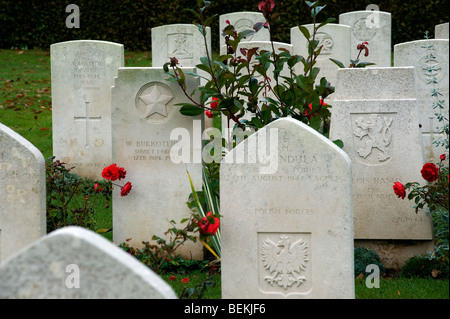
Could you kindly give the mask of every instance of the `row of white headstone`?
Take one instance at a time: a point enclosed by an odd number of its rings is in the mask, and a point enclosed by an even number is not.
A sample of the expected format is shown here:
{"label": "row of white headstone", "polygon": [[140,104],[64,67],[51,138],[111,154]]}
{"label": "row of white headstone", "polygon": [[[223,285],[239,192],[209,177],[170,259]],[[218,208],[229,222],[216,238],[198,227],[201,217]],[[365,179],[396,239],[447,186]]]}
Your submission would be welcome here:
{"label": "row of white headstone", "polygon": [[[392,191],[392,183],[420,180],[420,169],[424,162],[415,93],[414,67],[345,69],[339,71],[330,137],[344,140],[343,151],[329,140],[299,121],[288,118],[279,119],[250,136],[229,153],[222,162],[220,175],[222,224],[222,298],[354,298],[353,265],[354,239],[390,239],[415,240],[430,245],[433,237],[431,216],[423,214],[415,215],[410,203],[396,198]],[[1,242],[0,290],[4,297],[147,297],[136,288],[136,294],[123,286],[131,275],[130,282],[156,280],[152,273],[141,268],[125,276],[127,267],[135,267],[130,259],[87,231],[69,230],[34,241],[45,234],[45,191],[42,155],[30,144],[8,128],[0,125],[1,157],[0,186],[3,191],[0,234]],[[201,181],[201,162],[176,163],[167,155],[173,145],[172,129],[183,129],[192,138],[198,119],[181,116],[174,105],[186,99],[176,83],[164,81],[165,75],[161,68],[120,68],[112,90],[113,161],[126,168],[130,179],[134,183],[133,190],[127,197],[121,197],[117,188],[113,194],[113,218],[114,242],[118,244],[131,237],[135,246],[168,228],[168,220],[179,220],[189,214],[185,202],[190,191],[186,171],[186,167],[198,185]],[[161,103],[168,113],[165,121],[153,123],[141,109],[141,100],[147,101],[147,110]],[[183,247],[184,252],[197,259],[201,253],[201,246]],[[188,89],[199,85],[198,78],[188,77]],[[194,148],[186,148],[190,159],[195,159]],[[154,297],[174,296],[164,288],[167,294],[149,294]],[[82,278],[81,290],[75,287],[76,278]],[[72,268],[79,271],[79,277],[72,277]],[[273,174],[265,173],[269,167]]]}
{"label": "row of white headstone", "polygon": [[[432,225],[430,216],[416,215],[408,202],[397,199],[392,191],[393,181],[418,181],[424,160],[416,91],[418,83],[417,67],[374,68],[364,69],[342,69],[337,72],[330,138],[344,140],[343,151],[303,124],[291,119],[282,119],[251,136],[228,155],[221,168],[222,260],[223,298],[282,297],[306,298],[339,297],[353,297],[353,239],[372,240],[394,239],[419,241],[427,250],[432,244]],[[178,221],[190,213],[185,203],[190,192],[186,169],[191,175],[197,188],[201,188],[201,159],[202,117],[184,117],[177,110],[177,103],[188,102],[176,83],[166,81],[167,76],[161,68],[123,68],[123,45],[97,41],[72,41],[51,46],[52,72],[54,154],[70,165],[91,167],[97,179],[103,167],[113,162],[125,168],[134,190],[126,197],[120,197],[118,188],[113,191],[113,213],[114,242],[118,244],[131,237],[135,246],[168,229],[170,220]],[[10,256],[45,234],[45,177],[43,156],[28,142],[0,123],[0,262],[5,261],[0,272],[0,283],[12,284],[4,278],[17,277],[22,286],[33,279],[13,263],[27,260],[27,253]],[[242,158],[263,152],[255,146],[271,136],[278,136],[268,164],[277,165],[275,174],[262,174],[262,163],[234,163],[230,158]],[[41,272],[61,277],[61,267],[84,264],[79,260],[68,264],[57,257],[49,260],[51,267],[35,268],[39,278]],[[435,76],[443,79],[448,77],[448,62],[442,62],[439,55],[432,55],[431,74],[425,72],[425,77]],[[169,157],[180,136],[188,160],[177,164]],[[292,248],[295,252],[298,271],[276,272],[273,265],[284,267],[291,261],[289,256],[280,257]],[[202,245],[184,247],[184,253],[196,258],[202,257]],[[11,296],[34,296],[28,292],[36,289],[36,296],[43,296],[34,283],[19,293],[11,292]],[[200,79],[188,76],[187,93],[200,85]],[[427,46],[415,61],[430,54]],[[88,296],[74,290],[66,296]],[[84,165],[76,157],[85,158],[90,165]],[[46,245],[47,239],[41,239],[36,245]],[[68,251],[64,243],[59,249]],[[448,81],[446,100],[448,109]],[[0,291],[14,291],[6,287]]]}

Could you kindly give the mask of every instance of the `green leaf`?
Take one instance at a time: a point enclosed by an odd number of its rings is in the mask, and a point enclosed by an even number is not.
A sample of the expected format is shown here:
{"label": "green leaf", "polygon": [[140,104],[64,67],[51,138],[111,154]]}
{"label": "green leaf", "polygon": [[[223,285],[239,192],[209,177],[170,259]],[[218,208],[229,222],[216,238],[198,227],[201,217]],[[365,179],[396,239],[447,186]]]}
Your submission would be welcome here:
{"label": "green leaf", "polygon": [[188,116],[196,116],[202,114],[203,114],[204,110],[202,108],[192,105],[184,103],[176,104],[177,105],[182,105],[182,106],[179,111],[180,111],[181,114]]}
{"label": "green leaf", "polygon": [[315,29],[318,29],[325,25],[329,23],[332,23],[336,21],[336,19],[331,17],[329,18],[327,18],[327,20],[319,24],[319,26]]}
{"label": "green leaf", "polygon": [[343,63],[337,60],[330,58],[328,59],[330,60],[340,67],[341,68],[346,68]]}
{"label": "green leaf", "polygon": [[299,28],[301,33],[303,33],[303,34],[308,41],[311,37],[311,34],[309,32],[307,28],[301,25],[299,25],[298,28]]}
{"label": "green leaf", "polygon": [[339,139],[335,140],[332,142],[342,149],[344,145],[343,141]]}

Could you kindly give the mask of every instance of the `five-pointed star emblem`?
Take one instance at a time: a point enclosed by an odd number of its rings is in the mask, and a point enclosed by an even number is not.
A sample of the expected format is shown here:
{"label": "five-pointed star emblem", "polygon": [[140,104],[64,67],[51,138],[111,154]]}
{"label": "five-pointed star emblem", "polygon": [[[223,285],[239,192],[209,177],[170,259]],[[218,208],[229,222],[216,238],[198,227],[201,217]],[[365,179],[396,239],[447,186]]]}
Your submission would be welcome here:
{"label": "five-pointed star emblem", "polygon": [[140,99],[143,101],[147,108],[146,111],[146,118],[156,113],[161,114],[159,115],[167,116],[166,105],[173,99],[173,95],[168,94],[167,92],[162,92],[160,86],[154,85],[147,94],[140,96]]}

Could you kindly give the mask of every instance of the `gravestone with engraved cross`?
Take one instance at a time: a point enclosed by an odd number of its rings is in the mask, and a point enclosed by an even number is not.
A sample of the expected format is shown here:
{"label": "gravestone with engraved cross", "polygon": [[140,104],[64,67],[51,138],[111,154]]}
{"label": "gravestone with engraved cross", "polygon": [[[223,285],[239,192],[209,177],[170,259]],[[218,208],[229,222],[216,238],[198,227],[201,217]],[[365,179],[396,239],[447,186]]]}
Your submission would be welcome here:
{"label": "gravestone with engraved cross", "polygon": [[68,167],[75,167],[74,172],[83,177],[99,179],[103,168],[111,163],[111,111],[110,88],[113,84],[118,68],[124,66],[124,53],[123,45],[104,41],[81,40],[51,44],[52,107],[53,116],[53,153],[59,161],[66,162]]}
{"label": "gravestone with engraved cross", "polygon": [[[113,195],[113,214],[114,242],[119,244],[130,238],[129,244],[134,247],[141,247],[143,241],[152,241],[152,236],[167,237],[163,234],[171,227],[170,220],[176,222],[176,227],[185,227],[179,221],[190,216],[190,210],[186,204],[191,192],[187,170],[193,179],[196,189],[201,190],[202,167],[201,158],[201,141],[202,123],[201,116],[185,116],[180,113],[178,103],[185,103],[189,101],[177,83],[165,80],[169,77],[161,68],[120,68],[112,90],[112,137],[113,143],[112,154],[113,162],[127,171],[127,178],[132,184],[132,191],[125,197],[120,197],[120,189],[116,186]],[[187,242],[177,252],[188,258],[202,258],[202,246],[198,243]],[[187,75],[187,92],[191,93],[194,89],[198,89],[199,79]],[[179,156],[171,157],[171,150],[182,144]],[[195,68],[184,68],[185,72],[194,72]],[[191,98],[198,99],[198,92]]]}

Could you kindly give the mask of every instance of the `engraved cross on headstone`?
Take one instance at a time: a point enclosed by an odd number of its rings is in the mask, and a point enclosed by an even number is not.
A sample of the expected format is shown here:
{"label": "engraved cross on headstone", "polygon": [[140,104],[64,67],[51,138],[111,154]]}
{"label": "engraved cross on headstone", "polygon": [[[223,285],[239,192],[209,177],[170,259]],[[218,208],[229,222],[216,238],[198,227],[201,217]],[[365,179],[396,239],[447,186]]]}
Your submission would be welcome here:
{"label": "engraved cross on headstone", "polygon": [[88,147],[89,145],[89,141],[90,121],[93,120],[100,120],[101,118],[101,116],[89,116],[89,103],[91,102],[85,101],[85,112],[86,116],[74,116],[74,120],[77,121],[77,120],[81,120],[86,122],[86,132],[85,136],[86,136],[85,142],[85,146]]}

